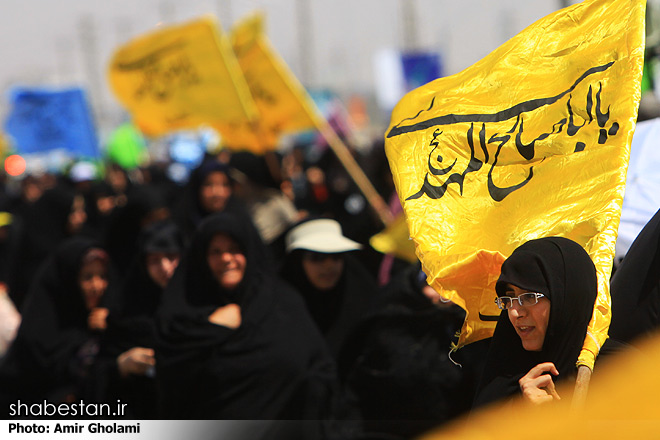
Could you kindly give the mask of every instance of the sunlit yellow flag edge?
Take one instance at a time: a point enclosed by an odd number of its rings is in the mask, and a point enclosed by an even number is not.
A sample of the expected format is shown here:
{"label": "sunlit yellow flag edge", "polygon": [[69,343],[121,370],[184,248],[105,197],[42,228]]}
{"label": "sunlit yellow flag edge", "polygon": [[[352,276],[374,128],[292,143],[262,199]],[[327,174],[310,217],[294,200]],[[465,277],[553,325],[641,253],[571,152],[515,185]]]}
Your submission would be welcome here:
{"label": "sunlit yellow flag edge", "polygon": [[402,212],[382,231],[376,234],[370,238],[369,242],[372,248],[384,254],[391,254],[410,263],[417,263],[418,259],[415,252],[415,247],[410,237],[405,216]]}
{"label": "sunlit yellow flag edge", "polygon": [[495,282],[502,262],[517,246],[530,239],[552,235],[567,236],[586,248],[598,269],[599,294],[579,362],[592,368],[598,351],[606,339],[610,320],[609,279],[621,208],[630,144],[636,121],[643,62],[645,1],[637,0],[591,0],[566,8],[539,20],[473,66],[453,76],[436,80],[407,94],[394,109],[386,138],[386,151],[415,245],[431,286],[468,311],[458,346],[491,336],[499,311],[493,303]]}

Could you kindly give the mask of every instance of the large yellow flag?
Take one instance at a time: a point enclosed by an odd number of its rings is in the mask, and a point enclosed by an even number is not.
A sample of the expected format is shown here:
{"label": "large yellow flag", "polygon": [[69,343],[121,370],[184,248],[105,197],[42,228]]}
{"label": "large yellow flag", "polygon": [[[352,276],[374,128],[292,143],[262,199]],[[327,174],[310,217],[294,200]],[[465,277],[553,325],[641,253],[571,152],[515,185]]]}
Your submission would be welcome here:
{"label": "large yellow flag", "polygon": [[168,27],[133,40],[116,51],[109,66],[109,80],[115,94],[132,115],[136,123],[146,135],[159,135],[174,130],[215,124],[221,121],[239,124],[251,121],[256,118],[257,111],[228,40],[219,33],[216,20],[208,16],[186,24]]}
{"label": "large yellow flag", "polygon": [[259,116],[255,123],[221,124],[217,127],[223,137],[223,142],[232,148],[246,149],[259,153],[275,149],[280,134],[305,129],[314,129],[320,125],[318,111],[305,90],[273,48],[264,32],[263,14],[255,14],[238,24],[231,32],[232,46],[257,108]]}
{"label": "large yellow flag", "polygon": [[491,336],[500,311],[494,305],[494,288],[503,260],[521,243],[542,236],[565,236],[581,244],[593,259],[598,272],[599,294],[579,363],[592,367],[601,345],[605,342],[610,321],[609,280],[624,189],[630,144],[635,125],[640,94],[644,45],[644,0],[591,0],[566,8],[539,20],[470,68],[452,76],[434,81],[407,94],[394,109],[386,137],[386,150],[419,258],[433,288],[468,311],[457,346]]}

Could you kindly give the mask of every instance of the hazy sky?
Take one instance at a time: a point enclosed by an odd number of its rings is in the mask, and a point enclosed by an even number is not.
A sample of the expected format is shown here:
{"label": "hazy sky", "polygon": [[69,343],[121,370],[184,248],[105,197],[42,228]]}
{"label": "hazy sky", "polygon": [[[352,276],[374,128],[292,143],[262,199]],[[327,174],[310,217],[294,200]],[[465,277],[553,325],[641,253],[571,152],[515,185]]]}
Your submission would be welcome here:
{"label": "hazy sky", "polygon": [[[248,12],[259,9],[266,12],[268,32],[273,44],[298,77],[308,86],[333,88],[342,94],[359,93],[369,97],[374,95],[374,54],[383,49],[401,49],[407,41],[422,49],[437,52],[442,56],[446,74],[455,73],[474,63],[515,34],[536,20],[558,9],[563,2],[556,0],[258,0],[85,0],[2,0],[0,11],[0,84],[3,94],[13,85],[35,85],[58,86],[77,84],[88,87],[96,105],[109,115],[119,112],[119,106],[108,88],[105,70],[114,49],[131,38],[154,29],[160,23],[178,23],[209,13],[215,14],[226,29]],[[407,22],[413,31],[406,36],[403,15],[406,7],[411,19]],[[0,110],[3,117],[6,112],[6,96],[3,95]]]}

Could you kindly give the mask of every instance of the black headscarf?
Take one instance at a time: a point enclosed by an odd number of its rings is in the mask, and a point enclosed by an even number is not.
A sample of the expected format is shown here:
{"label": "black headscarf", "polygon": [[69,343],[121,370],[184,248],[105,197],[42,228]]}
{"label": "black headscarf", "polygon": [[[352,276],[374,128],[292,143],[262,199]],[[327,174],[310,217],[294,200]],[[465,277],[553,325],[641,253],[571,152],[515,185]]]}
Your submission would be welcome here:
{"label": "black headscarf", "polygon": [[346,386],[355,397],[368,431],[387,433],[405,438],[413,438],[470,408],[474,378],[468,364],[462,368],[453,364],[448,357],[452,340],[462,323],[466,313],[456,305],[437,307],[422,291],[426,278],[420,283],[418,267],[412,265],[399,273],[379,294],[378,301],[350,337],[340,360],[340,369],[344,369],[344,362],[352,360]]}
{"label": "black headscarf", "polygon": [[530,241],[518,247],[504,263],[496,287],[498,296],[504,296],[507,283],[535,292],[543,293],[550,301],[550,315],[542,351],[534,352],[525,350],[509,319],[507,310],[501,313],[493,336],[482,380],[478,389],[475,405],[478,406],[516,394],[519,390],[518,380],[537,364],[544,362],[553,362],[559,372],[555,382],[573,377],[576,371],[576,362],[583,344],[597,294],[597,283],[595,266],[586,251],[576,243],[563,237],[548,237]]}
{"label": "black headscarf", "polygon": [[116,197],[117,195],[112,186],[107,182],[105,180],[92,182],[89,192],[84,195],[85,199],[85,208],[87,215],[87,220],[85,226],[84,234],[100,241],[104,239],[112,216],[112,211],[104,213],[99,210],[98,203],[100,199],[108,197]]}
{"label": "black headscarf", "polygon": [[[334,368],[320,336],[309,318],[301,301],[270,272],[263,245],[255,229],[237,216],[223,213],[212,215],[202,223],[191,244],[164,293],[163,300],[157,316],[157,329],[160,340],[156,362],[157,375],[164,397],[164,417],[233,419],[320,418],[320,407],[325,405],[334,381]],[[207,249],[212,238],[219,233],[227,234],[235,240],[246,257],[246,267],[243,279],[234,290],[224,290],[210,271],[207,261]],[[234,329],[210,323],[207,318],[217,308],[232,303],[241,306],[242,325]]]}
{"label": "black headscarf", "polygon": [[[45,256],[54,251],[61,241],[69,235],[67,229],[69,217],[72,210],[74,199],[77,194],[73,189],[63,184],[60,184],[44,193],[40,199],[35,203],[34,208],[26,218],[26,227],[33,238],[35,243],[41,244],[41,256]],[[48,218],[48,222],[43,222],[44,218]]]}
{"label": "black headscarf", "polygon": [[357,325],[364,317],[377,293],[378,287],[373,277],[361,263],[358,259],[349,253],[343,253],[344,268],[341,276],[336,285],[330,290],[319,290],[309,280],[303,267],[302,261],[305,250],[295,250],[286,257],[285,263],[281,270],[282,277],[294,287],[303,298],[311,316],[325,338],[333,354],[337,359],[347,338]]}
{"label": "black headscarf", "polygon": [[76,194],[74,190],[64,184],[60,184],[44,193],[36,202],[24,211],[23,228],[15,258],[19,263],[15,265],[15,272],[9,276],[10,295],[21,312],[24,300],[37,269],[65,238],[69,237],[70,233],[67,228],[70,215]]}
{"label": "black headscarf", "polygon": [[154,315],[160,303],[163,288],[156,284],[148,273],[146,262],[149,253],[160,252],[172,254],[182,254],[184,250],[184,244],[183,237],[177,225],[171,220],[165,220],[148,225],[140,235],[138,242],[139,252],[128,272],[118,299],[116,309],[108,318],[108,342],[119,346],[119,350],[123,351],[136,346],[153,348],[155,344],[155,334]]}
{"label": "black headscarf", "polygon": [[[65,241],[41,268],[29,293],[17,337],[0,367],[0,388],[4,397],[11,396],[24,401],[47,398],[56,401],[68,393],[76,391],[83,373],[81,364],[89,360],[84,358],[87,354],[79,352],[84,344],[96,335],[88,329],[87,320],[89,312],[86,307],[78,282],[78,276],[84,255],[91,249],[99,246],[89,238],[77,237]],[[105,307],[110,296],[107,291],[100,303]]]}
{"label": "black headscarf", "polygon": [[156,220],[170,217],[170,211],[162,189],[152,185],[134,186],[128,195],[126,205],[114,210],[108,225],[105,239],[106,247],[121,276],[125,276],[131,263],[138,253],[138,241],[140,233],[146,226]]}
{"label": "black headscarf", "polygon": [[120,399],[128,404],[128,416],[141,419],[159,419],[158,406],[158,394],[153,374],[120,376],[116,359],[123,353],[135,347],[156,348],[156,326],[153,318],[161,299],[163,288],[155,283],[148,272],[146,261],[149,253],[160,252],[171,254],[181,254],[184,248],[183,237],[175,223],[170,219],[148,225],[142,232],[138,241],[139,253],[130,268],[116,303],[116,308],[112,310],[107,320],[108,326],[103,339],[95,372],[95,385],[111,402]]}
{"label": "black headscarf", "polygon": [[630,342],[642,336],[651,334],[660,327],[660,211],[658,211],[642,230],[633,243],[611,280],[612,318],[609,333],[612,338],[625,342]]}
{"label": "black headscarf", "polygon": [[[192,171],[188,182],[177,205],[175,212],[175,217],[185,236],[188,240],[192,236],[204,218],[212,214],[203,208],[200,201],[200,196],[201,188],[204,182],[209,175],[214,172],[219,172],[225,174],[231,184],[234,185],[229,166],[215,159],[206,159],[199,167]],[[232,194],[227,201],[225,206],[222,212],[231,212],[235,214],[244,216],[246,219],[250,218],[247,210],[236,197]]]}

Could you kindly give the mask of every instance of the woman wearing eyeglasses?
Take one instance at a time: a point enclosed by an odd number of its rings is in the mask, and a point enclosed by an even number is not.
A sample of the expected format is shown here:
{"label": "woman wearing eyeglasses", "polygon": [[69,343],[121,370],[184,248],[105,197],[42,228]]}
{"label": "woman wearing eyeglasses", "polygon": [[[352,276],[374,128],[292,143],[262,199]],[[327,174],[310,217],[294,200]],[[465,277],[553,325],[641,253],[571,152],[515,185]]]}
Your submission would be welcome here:
{"label": "woman wearing eyeglasses", "polygon": [[493,336],[484,371],[476,396],[474,407],[520,394],[529,402],[542,403],[569,397],[559,395],[555,389],[556,382],[576,378],[576,362],[584,342],[597,293],[597,283],[595,267],[586,251],[578,244],[568,239],[559,237],[549,237],[529,241],[519,247],[503,263],[500,276],[496,284],[497,304],[502,311]]}

